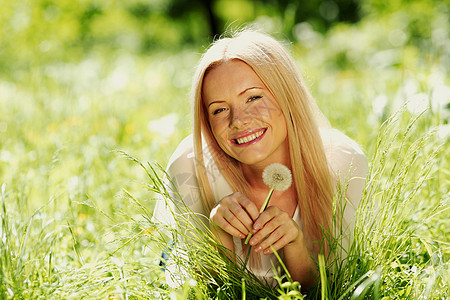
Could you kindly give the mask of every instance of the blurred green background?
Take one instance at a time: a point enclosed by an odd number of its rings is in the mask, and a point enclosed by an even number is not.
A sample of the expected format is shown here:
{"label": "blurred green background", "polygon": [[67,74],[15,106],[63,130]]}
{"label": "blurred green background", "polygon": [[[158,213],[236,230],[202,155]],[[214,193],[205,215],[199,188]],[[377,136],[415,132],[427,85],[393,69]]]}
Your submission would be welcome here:
{"label": "blurred green background", "polygon": [[[114,226],[130,217],[140,219],[140,212],[132,207],[122,189],[127,190],[152,210],[154,197],[139,184],[146,181],[145,172],[137,165],[129,162],[114,151],[122,150],[144,161],[156,161],[164,166],[180,140],[191,132],[189,89],[194,68],[201,54],[212,40],[227,30],[254,25],[284,42],[296,61],[320,107],[333,125],[359,142],[371,158],[378,128],[390,113],[405,105],[408,113],[414,116],[428,109],[420,123],[423,132],[433,129],[442,143],[449,142],[450,62],[450,0],[312,0],[308,1],[242,0],[79,0],[0,0],[0,185],[4,184],[9,215],[18,230],[14,232],[18,249],[23,249],[25,229],[31,224],[34,246],[21,253],[23,259],[37,258],[34,265],[28,265],[28,274],[35,274],[41,283],[52,278],[52,272],[39,269],[49,267],[37,257],[48,258],[50,253],[59,253],[53,262],[55,272],[86,262],[100,261],[118,246],[111,241],[130,231]],[[154,259],[143,246],[126,249],[135,257]],[[440,175],[448,177],[448,153],[443,152]],[[435,227],[437,237],[444,231],[447,218],[442,218]],[[437,195],[448,195],[448,184],[442,184]]]}
{"label": "blurred green background", "polygon": [[[29,189],[31,193],[55,194],[42,187],[73,187],[70,192],[112,195],[108,188],[118,188],[130,174],[128,169],[118,168],[111,149],[121,149],[144,160],[155,160],[164,165],[179,140],[190,132],[189,87],[193,70],[200,55],[211,41],[226,30],[248,25],[258,27],[287,43],[321,108],[335,126],[353,137],[367,149],[379,125],[390,111],[398,109],[407,100],[412,111],[431,106],[434,126],[447,125],[449,94],[450,42],[449,1],[427,0],[396,0],[387,2],[380,0],[293,1],[197,0],[134,0],[122,1],[104,0],[60,1],[40,0],[2,0],[0,16],[0,181],[9,184],[19,179],[21,189]],[[58,158],[62,155],[64,163],[58,171]],[[448,134],[448,127],[443,126],[443,132]],[[30,177],[39,184],[30,184]]]}

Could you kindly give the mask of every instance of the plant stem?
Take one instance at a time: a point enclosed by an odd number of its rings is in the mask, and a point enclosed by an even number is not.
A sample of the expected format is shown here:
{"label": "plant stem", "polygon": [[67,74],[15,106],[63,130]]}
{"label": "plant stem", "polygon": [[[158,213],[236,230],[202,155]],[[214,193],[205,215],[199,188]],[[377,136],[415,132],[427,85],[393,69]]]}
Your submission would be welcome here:
{"label": "plant stem", "polygon": [[249,259],[250,253],[252,246],[250,245],[247,253],[246,258],[244,265],[244,270],[246,267]]}
{"label": "plant stem", "polygon": [[[274,188],[271,188],[263,204],[260,209],[259,213],[261,214],[267,207],[274,190]],[[244,270],[246,267],[249,259],[250,253],[252,247],[250,244],[247,254],[246,259],[244,265]],[[252,234],[250,231],[244,243],[247,244],[252,236]]]}
{"label": "plant stem", "polygon": [[321,285],[321,299],[328,299],[327,294],[327,282],[325,262],[323,254],[319,254],[318,258],[319,262],[319,269]]}
{"label": "plant stem", "polygon": [[[268,205],[270,199],[273,193],[274,189],[272,188],[271,188],[263,204],[260,209],[259,213],[261,214],[266,208]],[[247,236],[247,237],[244,243],[247,245],[252,235],[251,231]]]}

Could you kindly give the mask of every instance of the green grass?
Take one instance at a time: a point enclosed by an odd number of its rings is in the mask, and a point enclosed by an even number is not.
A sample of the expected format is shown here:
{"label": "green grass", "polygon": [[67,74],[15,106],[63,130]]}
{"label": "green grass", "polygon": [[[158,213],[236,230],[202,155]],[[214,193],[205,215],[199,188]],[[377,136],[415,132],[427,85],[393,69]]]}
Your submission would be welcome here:
{"label": "green grass", "polygon": [[[449,268],[448,257],[449,253],[448,230],[444,229],[448,227],[448,192],[445,187],[437,186],[435,182],[446,182],[447,174],[440,167],[445,159],[445,144],[432,132],[421,133],[419,127],[420,116],[404,120],[406,113],[398,113],[386,121],[380,129],[376,143],[376,151],[373,156],[365,191],[357,213],[353,243],[350,248],[348,256],[343,265],[332,263],[333,269],[338,270],[330,280],[333,290],[330,299],[338,299],[345,295],[344,288],[358,282],[358,286],[354,291],[350,290],[353,298],[363,297],[367,293],[377,300],[389,296],[416,299],[444,299],[449,291],[448,282]],[[429,229],[430,221],[441,229],[436,232]],[[433,198],[439,190],[443,192],[437,198]]]}
{"label": "green grass", "polygon": [[[163,242],[156,233],[158,229],[150,221],[156,195],[147,189],[152,182],[144,168],[115,151],[120,150],[142,161],[157,162],[164,166],[179,141],[190,132],[189,85],[199,50],[193,48],[173,53],[156,53],[149,56],[138,56],[125,53],[89,54],[81,62],[34,65],[29,69],[18,69],[0,78],[0,175],[1,197],[0,298],[77,299],[81,298],[106,299],[184,298],[200,296],[237,297],[244,293],[249,300],[256,295],[281,299],[300,298],[297,285],[288,282],[278,291],[258,290],[251,277],[234,268],[211,285],[204,284],[202,275],[194,272],[195,283],[189,280],[178,292],[166,287],[158,262]],[[449,238],[450,234],[449,183],[448,89],[450,85],[444,48],[433,48],[424,56],[416,46],[392,47],[382,40],[390,31],[375,20],[367,20],[356,26],[341,25],[313,42],[292,45],[292,51],[319,105],[333,125],[360,143],[366,151],[371,170],[357,219],[355,240],[346,259],[342,263],[325,260],[321,265],[321,285],[307,293],[307,299],[322,296],[331,299],[367,298],[378,299],[404,298],[417,299],[444,299],[449,292]],[[211,255],[215,247],[193,242],[189,251],[206,254],[194,261],[199,268],[206,257],[215,262],[219,271],[231,266],[218,255]],[[172,134],[165,136],[150,122],[174,112],[178,118]],[[408,100],[414,102],[418,94],[429,109],[419,117],[410,108],[388,118]],[[241,279],[245,275],[244,287]]]}
{"label": "green grass", "polygon": [[[199,230],[203,225],[199,216],[185,217],[191,212],[181,204],[173,202],[178,209],[173,214],[177,224],[188,224],[186,232],[156,224],[148,224],[157,227],[156,232],[165,231],[169,236],[150,238],[162,250],[171,239],[176,241],[177,251],[173,256],[175,264],[195,283],[191,289],[195,296],[229,299],[250,298],[304,299],[302,293],[308,297],[324,299],[387,299],[394,297],[417,299],[443,299],[448,295],[449,255],[449,242],[444,239],[448,236],[448,192],[444,187],[435,202],[431,196],[440,188],[431,181],[446,181],[446,172],[439,167],[445,158],[445,146],[434,131],[420,132],[421,115],[412,118],[408,112],[400,111],[389,118],[381,127],[375,142],[376,146],[363,196],[356,214],[355,237],[343,260],[340,248],[340,222],[335,220],[334,238],[330,238],[333,257],[319,256],[320,284],[308,291],[301,291],[288,274],[279,279],[280,286],[274,294],[264,289],[264,285],[245,271],[245,262],[238,260],[237,264],[220,255],[213,238]],[[150,180],[149,189],[163,196],[166,201],[173,201],[153,166],[147,166],[134,159],[146,170]],[[436,223],[442,231],[430,231],[424,224]],[[336,201],[340,199],[345,191],[344,185],[338,191]],[[184,244],[180,239],[187,238],[189,242]]]}

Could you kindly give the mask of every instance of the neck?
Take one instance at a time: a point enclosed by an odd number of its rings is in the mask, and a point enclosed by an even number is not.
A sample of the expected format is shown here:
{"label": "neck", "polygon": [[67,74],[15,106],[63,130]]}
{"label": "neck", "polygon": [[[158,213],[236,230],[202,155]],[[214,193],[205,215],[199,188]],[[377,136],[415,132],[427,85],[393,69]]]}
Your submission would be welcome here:
{"label": "neck", "polygon": [[261,189],[265,188],[265,185],[262,179],[262,174],[264,170],[264,168],[251,166],[242,164],[242,170],[245,178],[248,183],[252,188]]}

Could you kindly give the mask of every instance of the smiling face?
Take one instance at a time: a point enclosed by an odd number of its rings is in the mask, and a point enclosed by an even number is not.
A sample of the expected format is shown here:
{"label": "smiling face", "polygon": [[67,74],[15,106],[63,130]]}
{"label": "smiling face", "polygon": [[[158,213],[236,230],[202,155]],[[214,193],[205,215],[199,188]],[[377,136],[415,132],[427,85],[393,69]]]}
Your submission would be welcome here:
{"label": "smiling face", "polygon": [[244,164],[264,167],[275,162],[287,164],[289,157],[287,131],[285,118],[277,102],[261,80],[249,65],[239,60],[233,60],[215,67],[204,77],[202,95],[212,132],[218,144],[225,153]]}

